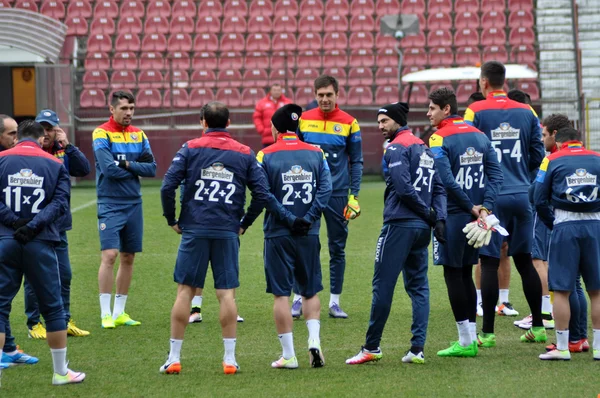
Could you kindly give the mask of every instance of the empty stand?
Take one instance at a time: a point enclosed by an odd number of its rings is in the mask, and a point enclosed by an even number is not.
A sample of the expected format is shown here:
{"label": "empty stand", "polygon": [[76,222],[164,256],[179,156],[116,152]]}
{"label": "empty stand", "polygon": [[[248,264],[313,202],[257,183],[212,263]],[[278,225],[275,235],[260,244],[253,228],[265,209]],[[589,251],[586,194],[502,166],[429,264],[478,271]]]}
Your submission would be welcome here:
{"label": "empty stand", "polygon": [[218,0],[204,0],[200,2],[198,9],[198,17],[201,18],[209,16],[218,19],[223,15],[223,10],[222,1]]}
{"label": "empty stand", "polygon": [[77,1],[69,2],[67,10],[67,15],[70,17],[91,18],[93,13],[93,9],[89,1],[85,0],[81,0]]}
{"label": "empty stand", "polygon": [[[335,15],[327,15],[324,22],[322,26],[325,32],[346,32],[349,28],[349,24],[347,16]],[[299,26],[302,26],[301,22]]]}
{"label": "empty stand", "polygon": [[248,13],[248,9],[247,5],[246,0],[226,0],[223,9],[224,17],[226,18],[232,16],[236,16],[245,18]]}
{"label": "empty stand", "polygon": [[371,88],[367,86],[362,87],[350,87],[349,92],[348,90],[347,98],[345,102],[346,105],[354,106],[358,106],[362,105],[365,106],[369,105],[373,105],[373,94]]}
{"label": "empty stand", "polygon": [[287,15],[280,16],[276,16],[273,23],[273,33],[287,33],[292,34],[297,31],[297,22],[295,18]]}
{"label": "empty stand", "polygon": [[155,17],[150,17],[146,19],[144,29],[145,34],[157,33],[166,34],[170,33],[170,25],[169,20],[163,17],[159,16],[153,16]]}
{"label": "empty stand", "polygon": [[189,105],[189,96],[186,90],[178,88],[173,88],[175,89],[165,91],[165,95],[163,101],[163,107],[167,108],[171,107],[178,108],[187,108]]}
{"label": "empty stand", "polygon": [[249,20],[248,19],[247,29],[249,33],[262,33],[266,34],[271,32],[273,29],[273,25],[270,16],[254,15],[256,16],[251,16]]}
{"label": "empty stand", "polygon": [[257,16],[270,17],[273,15],[274,11],[273,2],[270,0],[253,0],[250,5],[249,11],[251,17]]}
{"label": "empty stand", "polygon": [[160,91],[157,89],[149,88],[144,89],[140,89],[138,93],[136,99],[136,107],[143,108],[160,108],[162,105],[162,97]]}
{"label": "empty stand", "polygon": [[437,13],[441,13],[450,14],[452,11],[452,0],[429,0],[428,5],[428,10],[429,14]]}
{"label": "empty stand", "polygon": [[119,13],[119,8],[116,1],[109,0],[97,1],[94,10],[94,17],[104,17],[113,19],[117,17]]}
{"label": "empty stand", "polygon": [[229,106],[233,107],[237,107],[241,106],[242,101],[241,99],[241,95],[238,89],[232,88],[222,88],[217,91],[216,100],[225,103]]}
{"label": "empty stand", "polygon": [[[317,32],[317,34],[323,30],[323,19],[318,15],[308,15],[306,16],[302,16],[299,21],[298,26],[298,30],[300,33],[311,32],[309,33]],[[347,22],[347,18],[339,16],[335,16],[337,19],[345,21],[346,31],[348,26]],[[336,29],[340,29],[337,26]],[[343,29],[343,27],[340,28]]]}
{"label": "empty stand", "polygon": [[[70,16],[64,21],[68,28],[67,35],[78,36],[88,36],[88,24],[86,19],[76,16]],[[89,45],[89,38],[88,40],[88,47]],[[89,37],[94,35],[94,34]]]}
{"label": "empty stand", "polygon": [[44,1],[40,7],[40,11],[42,14],[55,19],[61,20],[64,18],[66,11],[65,5],[60,1]]}
{"label": "empty stand", "polygon": [[109,79],[107,73],[103,70],[89,70],[84,73],[83,79],[83,88],[107,89],[109,85]]}
{"label": "empty stand", "polygon": [[170,2],[166,1],[159,0],[157,1],[150,1],[147,3],[146,14],[146,18],[152,18],[158,16],[165,18],[170,18],[171,13],[171,9]]}
{"label": "empty stand", "polygon": [[121,3],[120,10],[119,14],[123,17],[130,17],[143,18],[145,15],[145,8],[143,3],[139,0],[126,0]]}
{"label": "empty stand", "polygon": [[98,18],[94,18],[90,26],[90,35],[100,34],[113,35],[116,30],[115,20],[111,18],[102,17]]}
{"label": "empty stand", "polygon": [[123,69],[138,69],[138,58],[135,53],[131,52],[118,52],[114,54],[112,61],[112,68],[116,70]]}
{"label": "empty stand", "polygon": [[180,52],[176,51],[174,52],[170,52],[167,56],[166,62],[169,69],[182,70],[186,70],[190,68],[191,63],[190,56],[188,52]]}
{"label": "empty stand", "polygon": [[209,89],[201,88],[195,88],[190,91],[189,106],[193,108],[199,108],[209,102],[213,101],[215,97],[213,92]]}
{"label": "empty stand", "polygon": [[139,58],[139,68],[143,70],[160,70],[165,68],[164,58],[160,52],[142,52]]}
{"label": "empty stand", "polygon": [[350,5],[348,0],[327,0],[325,3],[325,13],[328,15],[336,14],[334,15],[343,15],[345,16],[349,14],[350,10]]}
{"label": "empty stand", "polygon": [[258,101],[265,97],[266,94],[264,89],[260,88],[245,88],[241,95],[241,106],[246,107],[254,107]]}
{"label": "empty stand", "polygon": [[399,101],[399,96],[397,88],[392,86],[387,86],[383,87],[378,87],[375,94],[375,103],[380,104],[393,103]]}
{"label": "empty stand", "polygon": [[375,11],[377,15],[395,15],[399,14],[401,9],[400,6],[400,2],[397,0],[377,0]]}
{"label": "empty stand", "polygon": [[83,108],[102,108],[106,106],[106,99],[105,95],[103,91],[98,89],[83,89],[80,95],[79,105]]}
{"label": "empty stand", "polygon": [[222,25],[221,33],[225,35],[231,33],[235,33],[244,34],[247,30],[247,23],[245,17],[236,15],[231,15],[224,17]]}
{"label": "empty stand", "polygon": [[140,17],[134,16],[129,16],[125,18],[121,18],[121,23],[117,25],[117,29],[118,33],[122,33],[141,34],[143,31],[143,26]]}
{"label": "empty stand", "polygon": [[173,3],[172,10],[172,14],[174,18],[182,16],[185,17],[195,17],[197,10],[195,1],[189,0],[178,0]]}
{"label": "empty stand", "polygon": [[475,66],[481,62],[481,55],[477,47],[468,46],[466,47],[461,47],[456,49],[455,56],[455,61],[458,66]]}

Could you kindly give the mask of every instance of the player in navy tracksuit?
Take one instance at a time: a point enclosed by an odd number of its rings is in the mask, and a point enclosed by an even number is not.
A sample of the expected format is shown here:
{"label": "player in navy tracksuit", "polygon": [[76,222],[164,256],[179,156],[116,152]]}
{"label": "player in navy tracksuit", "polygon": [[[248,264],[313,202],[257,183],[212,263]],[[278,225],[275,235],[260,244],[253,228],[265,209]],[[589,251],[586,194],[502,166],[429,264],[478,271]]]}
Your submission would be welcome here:
{"label": "player in navy tracksuit", "polygon": [[48,344],[51,349],[54,368],[53,384],[65,384],[82,382],[85,377],[85,373],[73,372],[67,368],[66,351],[67,340],[66,325],[61,297],[59,272],[54,245],[60,241],[59,226],[56,222],[68,209],[69,191],[69,176],[61,162],[41,149],[44,133],[43,126],[31,120],[21,123],[18,128],[19,143],[13,148],[0,153],[0,230],[0,346],[4,346],[5,326],[9,317],[12,301],[19,290],[25,274],[39,299],[40,310],[46,322]]}
{"label": "player in navy tracksuit", "polygon": [[[264,248],[264,261],[267,286],[267,292],[275,295],[274,312],[276,326],[283,352],[279,360],[272,363],[272,368],[298,368],[298,362],[294,351],[292,330],[293,322],[288,302],[295,279],[297,291],[301,294],[303,311],[309,333],[308,345],[311,367],[320,367],[325,364],[320,344],[320,302],[317,293],[323,289],[321,275],[319,231],[321,215],[328,203],[332,190],[331,177],[328,164],[322,150],[299,140],[296,134],[299,118],[302,113],[302,108],[294,103],[278,109],[272,117],[272,133],[276,143],[258,153],[257,158],[266,174],[271,192],[290,214],[288,218],[281,219],[271,212],[267,212],[264,222],[265,243]],[[253,223],[263,206],[256,206],[254,200],[241,224],[244,230]]]}
{"label": "player in navy tracksuit", "polygon": [[[177,153],[164,179],[161,194],[164,215],[169,225],[182,236],[174,272],[174,279],[178,286],[178,293],[172,312],[170,355],[167,361],[160,369],[160,373],[180,373],[180,352],[186,326],[189,320],[189,308],[196,289],[204,285],[208,264],[211,263],[215,287],[221,310],[220,314],[225,350],[223,365],[225,374],[236,373],[238,368],[235,358],[236,326],[237,311],[234,299],[234,289],[238,287],[239,266],[238,262],[240,222],[244,213],[246,185],[260,202],[277,202],[268,191],[265,176],[249,148],[234,140],[225,129],[229,124],[229,111],[222,103],[213,102],[204,106],[204,125],[206,129],[203,137],[189,141]],[[186,181],[179,220],[175,219],[175,192],[182,181]]]}
{"label": "player in navy tracksuit", "polygon": [[[504,65],[496,61],[490,61],[481,66],[480,87],[487,100],[472,103],[465,112],[465,120],[486,134],[495,150],[503,170],[504,183],[496,202],[494,211],[502,226],[508,230],[509,256],[513,257],[517,270],[521,276],[524,293],[532,314],[532,327],[520,339],[525,342],[545,342],[547,338],[541,315],[541,298],[542,294],[540,278],[533,266],[531,255],[533,235],[533,218],[532,209],[528,199],[528,189],[530,185],[530,173],[538,168],[545,154],[541,136],[541,130],[537,116],[530,106],[508,99],[502,88],[504,84],[506,71]],[[492,235],[490,244],[481,248],[483,325],[479,340],[483,347],[495,347],[494,321],[495,317],[495,306],[498,300],[498,272],[500,253],[504,237],[497,233]]]}
{"label": "player in navy tracksuit", "polygon": [[[43,126],[46,134],[43,145],[44,150],[61,161],[71,176],[76,177],[84,177],[90,173],[90,165],[84,154],[75,146],[69,143],[65,133],[59,126],[59,118],[53,110],[42,110],[37,116],[35,120]],[[70,309],[70,289],[72,274],[68,251],[67,231],[72,229],[72,218],[69,210],[58,220],[61,242],[55,248],[59,265],[59,271],[61,279],[61,295],[67,323],[67,334],[73,336],[88,336],[89,332],[78,328],[71,318]],[[39,305],[31,286],[26,279],[24,284],[25,292],[25,309],[30,338],[46,338],[46,331],[40,320]]]}
{"label": "player in navy tracksuit", "polygon": [[434,264],[444,266],[444,274],[450,302],[459,333],[459,339],[447,349],[438,352],[439,356],[474,357],[478,351],[476,329],[476,293],[472,275],[473,264],[477,264],[479,251],[468,244],[466,237],[462,230],[467,224],[481,217],[485,218],[493,209],[495,200],[503,181],[502,172],[495,152],[488,138],[479,130],[465,123],[463,119],[456,115],[458,109],[455,93],[450,89],[444,87],[430,93],[429,116],[431,125],[438,129],[430,138],[430,147],[435,157],[435,169],[448,193],[448,216],[446,222],[446,242],[439,242],[434,237]]}
{"label": "player in navy tracksuit", "polygon": [[556,349],[540,355],[540,359],[549,360],[555,359],[562,360],[570,360],[569,343],[569,319],[571,315],[569,305],[569,296],[574,289],[577,277],[581,274],[590,298],[593,330],[593,359],[600,360],[600,269],[600,198],[598,194],[600,187],[600,154],[584,148],[579,140],[579,134],[572,126],[559,129],[555,137],[559,150],[545,158],[541,165],[535,181],[534,196],[535,207],[541,219],[548,228],[552,230],[548,259],[549,263],[549,289],[554,292],[554,313],[557,342]]}
{"label": "player in navy tracksuit", "polygon": [[419,138],[415,137],[406,125],[407,103],[396,103],[383,106],[378,112],[379,127],[386,139],[391,139],[391,143],[386,150],[385,159],[388,169],[384,199],[383,227],[376,246],[373,282],[373,294],[369,326],[367,331],[365,344],[357,355],[347,360],[346,364],[358,364],[381,359],[382,353],[379,347],[383,330],[390,312],[394,291],[400,272],[403,272],[405,288],[412,301],[412,311],[413,315],[411,347],[401,361],[408,363],[424,363],[424,350],[429,314],[429,290],[427,273],[428,265],[428,246],[430,242],[431,228],[435,226],[434,233],[438,240],[443,240],[446,215],[446,192],[434,168],[434,159],[432,153]]}

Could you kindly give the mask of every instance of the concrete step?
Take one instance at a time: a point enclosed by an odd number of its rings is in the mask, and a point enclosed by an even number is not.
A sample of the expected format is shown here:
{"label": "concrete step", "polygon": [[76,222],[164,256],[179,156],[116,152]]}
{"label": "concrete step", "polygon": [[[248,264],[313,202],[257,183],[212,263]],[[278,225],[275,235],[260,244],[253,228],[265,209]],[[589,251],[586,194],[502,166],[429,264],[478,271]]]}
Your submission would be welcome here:
{"label": "concrete step", "polygon": [[541,41],[538,42],[538,47],[540,51],[548,51],[567,50],[571,50],[571,52],[576,48],[572,40],[569,41],[559,42],[551,41],[547,42]]}
{"label": "concrete step", "polygon": [[573,25],[557,24],[548,23],[550,24],[543,24],[538,21],[536,27],[538,34],[545,33],[564,33],[572,35],[573,29]]}
{"label": "concrete step", "polygon": [[551,50],[541,50],[539,54],[540,62],[549,61],[574,60],[575,58],[574,51]]}
{"label": "concrete step", "polygon": [[[600,31],[596,30],[597,31],[589,31],[579,32],[579,40],[582,41],[599,41],[600,39]],[[600,15],[599,17],[598,22],[600,22]]]}
{"label": "concrete step", "polygon": [[569,0],[537,0],[537,8],[540,9],[555,9],[560,8],[571,9],[571,1]]}

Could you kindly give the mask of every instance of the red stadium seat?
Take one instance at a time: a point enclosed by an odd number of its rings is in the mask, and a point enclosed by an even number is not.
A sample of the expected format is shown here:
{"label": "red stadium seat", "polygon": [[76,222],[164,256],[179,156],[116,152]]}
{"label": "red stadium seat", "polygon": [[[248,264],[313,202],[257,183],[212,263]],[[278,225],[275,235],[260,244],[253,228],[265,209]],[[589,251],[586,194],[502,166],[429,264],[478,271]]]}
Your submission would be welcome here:
{"label": "red stadium seat", "polygon": [[397,87],[391,86],[381,86],[376,89],[375,95],[375,104],[385,104],[394,103],[399,101],[399,95]]}
{"label": "red stadium seat", "polygon": [[28,10],[34,12],[38,12],[38,7],[35,1],[25,0],[17,0],[15,3],[14,8],[19,9]]}
{"label": "red stadium seat", "polygon": [[141,88],[163,88],[164,84],[164,80],[163,76],[160,71],[156,70],[142,70],[138,76],[138,86]]}
{"label": "red stadium seat", "polygon": [[348,85],[350,86],[373,85],[373,71],[369,68],[365,68],[359,67],[361,68],[351,68],[348,73]]}
{"label": "red stadium seat", "polygon": [[467,11],[455,15],[454,26],[456,30],[468,29],[468,28],[472,29],[476,29],[480,27],[480,20],[478,15],[479,14]]}
{"label": "red stadium seat", "polygon": [[94,16],[97,17],[116,18],[119,14],[119,8],[116,2],[111,0],[105,0],[101,1],[98,1],[94,9]]}
{"label": "red stadium seat", "polygon": [[119,71],[113,71],[111,78],[111,89],[114,90],[123,88],[127,88],[132,89],[136,87],[136,77],[132,70],[121,70]]}
{"label": "red stadium seat", "polygon": [[275,17],[285,16],[296,17],[299,13],[299,8],[297,0],[276,0],[274,13]]}
{"label": "red stadium seat", "polygon": [[[278,69],[293,68],[294,64],[294,53],[289,52],[285,51],[278,51],[271,54],[270,61],[270,65],[272,69]],[[290,76],[293,76],[293,72]]]}
{"label": "red stadium seat", "polygon": [[510,11],[519,10],[527,10],[531,11],[533,8],[533,0],[508,0],[508,7]]}
{"label": "red stadium seat", "polygon": [[374,35],[370,32],[358,32],[354,31],[356,32],[351,33],[349,40],[350,48],[355,49],[369,49],[375,47]]}
{"label": "red stadium seat", "polygon": [[222,70],[225,69],[241,69],[244,65],[244,58],[240,52],[229,51],[231,52],[222,52],[218,60],[218,69]]}
{"label": "red stadium seat", "polygon": [[480,2],[480,1],[481,0],[455,0],[454,9],[456,13],[470,12],[476,15],[479,10]]}
{"label": "red stadium seat", "polygon": [[495,60],[503,63],[507,63],[509,58],[508,59],[508,54],[505,46],[488,46],[484,47],[482,55],[482,61],[485,62]]}
{"label": "red stadium seat", "polygon": [[505,0],[481,0],[481,8],[482,12],[483,12],[491,10],[495,10],[500,12],[504,12],[505,10]]}
{"label": "red stadium seat", "polygon": [[[420,32],[419,34],[414,34],[408,35],[404,37],[400,44],[402,48],[421,47],[425,47],[426,43],[426,38],[424,33]],[[396,47],[395,46],[396,39],[391,36],[387,36],[390,38],[390,44],[392,44],[392,39],[394,44],[392,47]]]}
{"label": "red stadium seat", "polygon": [[109,85],[109,79],[107,73],[103,70],[89,70],[84,73],[83,79],[83,87],[86,88],[107,89]]}
{"label": "red stadium seat", "polygon": [[[308,15],[306,16],[302,16],[299,21],[298,25],[298,29],[299,33],[306,33],[304,32],[317,33],[323,31],[323,21],[321,16],[315,15]],[[337,17],[341,20],[346,19],[346,27],[347,25],[347,18],[339,16]]]}
{"label": "red stadium seat", "polygon": [[238,89],[234,88],[222,88],[217,91],[216,100],[225,104],[229,107],[240,107],[242,102],[241,99],[241,95]]}
{"label": "red stadium seat", "polygon": [[315,79],[320,75],[318,69],[312,68],[298,68],[298,69],[295,75],[294,80],[293,86],[300,87],[309,86],[313,84]]}
{"label": "red stadium seat", "polygon": [[210,0],[202,0],[198,8],[198,19],[210,16],[217,19],[223,15],[223,10],[222,1]]}
{"label": "red stadium seat", "polygon": [[294,103],[296,103],[300,105],[304,105],[304,106],[314,100],[315,98],[314,92],[312,87],[303,87],[297,89],[294,94]]}
{"label": "red stadium seat", "polygon": [[101,34],[112,35],[115,33],[116,27],[114,19],[110,18],[102,17],[100,18],[95,18],[92,22],[90,26],[90,34],[94,35],[97,34]]}
{"label": "red stadium seat", "polygon": [[400,0],[377,0],[375,9],[375,13],[379,16],[386,15],[395,15],[400,14],[401,10],[400,5]]}
{"label": "red stadium seat", "polygon": [[197,89],[192,89],[190,93],[189,106],[193,108],[199,108],[205,105],[205,104],[214,100],[214,94],[211,89],[201,88],[195,88]]}
{"label": "red stadium seat", "polygon": [[138,58],[135,53],[131,52],[118,52],[113,55],[112,61],[112,68],[115,70],[128,69],[126,70],[138,69]]}
{"label": "red stadium seat", "polygon": [[248,14],[248,9],[247,4],[245,0],[226,0],[224,6],[224,17],[226,18],[230,16],[236,16],[245,18]]}
{"label": "red stadium seat", "polygon": [[397,66],[388,66],[384,67],[379,67],[376,72],[375,77],[375,86],[395,85],[399,84],[398,83],[398,70]]}
{"label": "red stadium seat", "polygon": [[532,28],[526,27],[515,28],[510,30],[509,38],[509,42],[512,46],[523,45],[534,45],[536,40],[534,32]]}
{"label": "red stadium seat", "polygon": [[465,29],[458,30],[455,34],[454,40],[454,44],[456,47],[469,46],[477,46],[479,42],[479,37],[478,33],[476,29],[468,28],[463,28]]}
{"label": "red stadium seat", "polygon": [[136,100],[136,107],[143,108],[160,108],[162,105],[162,97],[158,89],[154,88],[146,88],[144,89],[140,89],[137,95]]}
{"label": "red stadium seat", "polygon": [[253,0],[249,8],[251,18],[257,16],[270,17],[273,15],[274,11],[273,2],[270,0]]}
{"label": "red stadium seat", "polygon": [[291,69],[279,68],[272,68],[269,74],[269,86],[276,83],[278,84],[285,85],[285,83],[289,78],[290,82],[293,80],[293,72]]}
{"label": "red stadium seat", "polygon": [[190,34],[184,33],[178,33],[174,34],[171,34],[167,44],[168,51],[181,51],[188,52],[192,50],[193,42]]}
{"label": "red stadium seat", "polygon": [[399,62],[399,56],[394,49],[390,48],[382,50],[378,50],[376,61],[376,65],[379,67],[393,66],[397,66]]}
{"label": "red stadium seat", "polygon": [[308,50],[303,52],[299,53],[296,58],[296,66],[299,68],[322,68],[322,57],[319,51]]}
{"label": "red stadium seat", "polygon": [[170,1],[159,0],[157,1],[150,1],[147,6],[146,11],[146,18],[151,18],[156,16],[160,16],[169,19],[171,14],[171,10]]}
{"label": "red stadium seat", "polygon": [[[349,28],[348,19],[346,16],[336,15],[327,15],[324,22],[322,26],[326,33],[331,32],[346,32]],[[302,26],[302,24],[299,25]]]}
{"label": "red stadium seat", "polygon": [[459,82],[456,91],[457,102],[461,104],[465,104],[473,93],[478,91],[476,82]]}
{"label": "red stadium seat", "polygon": [[452,28],[453,24],[452,18],[449,13],[438,12],[434,14],[430,13],[427,22],[427,28],[430,30],[448,30]]}
{"label": "red stadium seat", "polygon": [[345,105],[348,98],[345,88],[342,86],[339,87],[338,98],[337,103],[342,106]]}
{"label": "red stadium seat", "polygon": [[246,51],[255,52],[266,49],[270,48],[270,39],[269,35],[261,33],[254,33],[247,36],[245,47]]}
{"label": "red stadium seat", "polygon": [[[403,92],[403,99],[411,104],[425,105],[429,103],[427,87],[423,84],[417,83],[413,85],[412,92],[410,89],[410,85],[406,86]],[[409,93],[410,91],[410,102],[408,99]]]}
{"label": "red stadium seat", "polygon": [[251,16],[248,22],[247,28],[249,33],[266,33],[264,34],[270,33],[273,29],[271,20],[270,16],[264,16],[259,15],[255,16]]}
{"label": "red stadium seat", "polygon": [[452,11],[452,0],[429,0],[428,7],[428,14],[443,13],[450,14]]}
{"label": "red stadium seat", "polygon": [[173,3],[172,10],[172,14],[174,18],[182,16],[192,18],[196,15],[197,10],[195,2],[191,0],[178,0]]}
{"label": "red stadium seat", "polygon": [[213,52],[219,50],[219,43],[216,34],[212,33],[203,33],[201,34],[197,34],[194,40],[193,49],[196,52],[209,51]]}
{"label": "red stadium seat", "polygon": [[104,108],[106,105],[106,98],[104,93],[102,90],[90,89],[83,89],[80,95],[80,99],[79,103],[82,108]]}
{"label": "red stadium seat", "polygon": [[216,17],[210,16],[205,16],[203,17],[199,17],[197,21],[195,29],[196,33],[212,33],[221,31],[221,24],[220,20]]}
{"label": "red stadium seat", "polygon": [[231,33],[227,34],[224,34],[221,38],[220,46],[219,47],[220,51],[243,51],[245,44],[243,35],[239,33]]}
{"label": "red stadium seat", "polygon": [[513,46],[511,53],[511,60],[513,63],[526,64],[535,64],[537,61],[537,56],[535,51],[533,47],[529,45],[522,45],[518,46]]}
{"label": "red stadium seat", "polygon": [[[375,21],[371,15],[359,14],[361,15],[354,15],[351,19],[350,26],[352,26],[352,29],[356,31],[362,31],[366,32],[377,31]],[[351,4],[356,4],[356,1]]]}
{"label": "red stadium seat", "polygon": [[481,55],[477,47],[460,47],[456,49],[455,56],[455,61],[458,66],[475,66],[481,63]]}
{"label": "red stadium seat", "polygon": [[347,99],[344,104],[351,106],[368,105],[373,105],[373,94],[371,88],[366,86],[364,87],[351,87],[348,92]]}
{"label": "red stadium seat", "polygon": [[348,57],[344,48],[341,50],[330,50],[325,52],[323,58],[323,65],[325,68],[330,67],[337,67],[344,68],[348,63]]}
{"label": "red stadium seat", "polygon": [[347,76],[346,72],[344,68],[336,67],[332,67],[330,68],[326,68],[323,70],[323,74],[326,74],[336,78],[337,79],[340,86],[344,86],[347,85]]}
{"label": "red stadium seat", "polygon": [[141,44],[140,40],[138,35],[127,33],[121,33],[117,38],[115,42],[115,51],[131,51],[136,52],[140,50]]}
{"label": "red stadium seat", "polygon": [[400,8],[403,14],[424,14],[426,7],[425,0],[402,0],[402,4]]}
{"label": "red stadium seat", "polygon": [[[375,13],[375,4],[373,0],[354,0],[351,5],[350,14],[353,15],[366,15],[370,16]],[[362,29],[357,29],[360,30]]]}
{"label": "red stadium seat", "polygon": [[119,33],[141,34],[143,30],[143,26],[140,17],[131,16],[121,19],[121,23],[117,25],[118,34]]}
{"label": "red stadium seat", "polygon": [[326,50],[330,50],[334,49],[345,50],[348,46],[348,41],[345,33],[331,32],[333,33],[325,33],[323,41],[323,48]]}
{"label": "red stadium seat", "polygon": [[481,25],[483,29],[496,28],[500,30],[504,28],[506,24],[506,17],[503,11],[491,10],[486,12],[482,16],[481,21]]}
{"label": "red stadium seat", "polygon": [[0,0],[0,9],[5,8],[11,8],[12,6],[12,0]]}
{"label": "red stadium seat", "polygon": [[350,11],[350,6],[347,0],[327,0],[325,3],[325,15],[331,15],[333,14],[347,16]]}
{"label": "red stadium seat", "polygon": [[483,29],[481,36],[480,42],[482,46],[504,46],[506,43],[506,35],[503,28],[496,28],[492,27],[492,28]]}
{"label": "red stadium seat", "polygon": [[106,70],[110,69],[110,59],[107,53],[101,52],[87,52],[84,65],[85,69],[90,70]]}
{"label": "red stadium seat", "polygon": [[444,47],[439,47],[430,50],[429,55],[428,61],[431,68],[450,67],[454,64],[454,54],[452,50],[448,48]]}
{"label": "red stadium seat", "polygon": [[279,16],[275,18],[273,25],[273,31],[275,34],[280,33],[286,33],[291,34],[297,32],[297,22],[295,18],[289,16],[283,15],[285,16]]}
{"label": "red stadium seat", "polygon": [[242,85],[242,76],[240,71],[236,69],[224,69],[220,70],[217,76],[217,87],[238,87]]}
{"label": "red stadium seat", "polygon": [[532,13],[528,10],[515,10],[510,13],[508,21],[510,27],[514,28],[517,27],[534,27],[534,18]]}
{"label": "red stadium seat", "polygon": [[246,107],[254,107],[258,101],[266,96],[265,90],[262,88],[245,88],[242,93],[241,106]]}
{"label": "red stadium seat", "polygon": [[427,37],[427,47],[447,47],[452,46],[452,37],[451,33],[447,30],[435,30],[430,32]]}
{"label": "red stadium seat", "polygon": [[425,67],[427,63],[427,58],[426,51],[421,48],[411,48],[405,50],[403,56],[403,66],[409,66],[407,67],[414,66]]}
{"label": "red stadium seat", "polygon": [[[74,17],[70,16],[63,22],[68,26],[67,35],[82,36],[88,36],[88,26],[87,22],[84,18],[80,17]],[[89,38],[88,41],[89,43]]]}
{"label": "red stadium seat", "polygon": [[158,33],[163,34],[168,34],[170,29],[169,21],[165,18],[160,16],[153,16],[155,17],[150,17],[146,19],[144,30],[146,34]]}
{"label": "red stadium seat", "polygon": [[235,15],[232,15],[224,17],[222,25],[221,33],[224,34],[235,33],[244,34],[247,30],[247,23],[245,17]]}
{"label": "red stadium seat", "polygon": [[296,48],[296,36],[288,33],[278,33],[273,36],[272,43],[272,51],[290,51]]}
{"label": "red stadium seat", "polygon": [[100,34],[98,35],[92,35],[88,38],[87,47],[88,52],[108,52],[112,51],[112,42],[109,35],[105,35]]}
{"label": "red stadium seat", "polygon": [[215,53],[211,52],[196,52],[192,60],[192,70],[199,69],[213,70],[217,68],[218,61]]}
{"label": "red stadium seat", "polygon": [[[393,36],[389,35],[384,35],[380,33],[377,33],[375,37],[375,44],[377,49],[387,49],[394,48],[396,47],[397,41]],[[411,36],[406,36],[409,37],[413,37]]]}
{"label": "red stadium seat", "polygon": [[189,96],[186,90],[182,88],[175,88],[171,90],[166,90],[163,102],[163,107],[168,108],[172,107],[177,108],[185,108],[189,107]]}
{"label": "red stadium seat", "polygon": [[160,70],[165,68],[164,58],[160,52],[142,52],[139,57],[139,68],[143,70]]}
{"label": "red stadium seat", "polygon": [[324,12],[324,8],[322,0],[303,0],[300,4],[300,15],[304,16],[307,15],[317,15],[321,16]]}
{"label": "red stadium seat", "polygon": [[169,52],[166,59],[167,64],[167,68],[174,70],[186,70],[190,68],[190,56],[188,52],[173,51],[175,52]]}
{"label": "red stadium seat", "polygon": [[62,2],[58,1],[46,1],[41,4],[40,13],[54,19],[61,20],[64,18],[66,10],[65,6]]}
{"label": "red stadium seat", "polygon": [[143,3],[139,0],[125,0],[121,5],[119,14],[123,17],[130,17],[143,18],[145,15],[145,8]]}
{"label": "red stadium seat", "polygon": [[251,52],[246,54],[244,61],[244,67],[252,69],[259,68],[268,68],[270,65],[269,56],[264,53],[260,52]]}
{"label": "red stadium seat", "polygon": [[540,94],[538,86],[536,81],[526,80],[522,80],[517,82],[516,87],[517,89],[521,90],[526,93],[529,94],[532,101],[538,101],[540,98]]}
{"label": "red stadium seat", "polygon": [[302,33],[298,36],[297,43],[297,50],[299,51],[320,50],[322,47],[322,42],[320,34],[316,33]]}
{"label": "red stadium seat", "polygon": [[349,67],[361,67],[370,68],[375,66],[375,58],[373,52],[371,48],[367,49],[356,49],[351,52],[349,59]]}
{"label": "red stadium seat", "polygon": [[210,87],[214,85],[216,80],[216,76],[213,70],[209,69],[194,69],[190,78],[191,87]]}
{"label": "red stadium seat", "polygon": [[244,85],[250,86],[259,87],[267,86],[269,81],[267,73],[265,69],[246,69],[243,76]]}
{"label": "red stadium seat", "polygon": [[92,6],[88,0],[79,0],[77,1],[69,2],[67,10],[67,15],[70,17],[91,18],[93,13]]}
{"label": "red stadium seat", "polygon": [[148,35],[145,35],[142,44],[142,48],[141,46],[142,51],[154,51],[163,52],[167,50],[167,40],[165,35],[159,34],[152,34]]}

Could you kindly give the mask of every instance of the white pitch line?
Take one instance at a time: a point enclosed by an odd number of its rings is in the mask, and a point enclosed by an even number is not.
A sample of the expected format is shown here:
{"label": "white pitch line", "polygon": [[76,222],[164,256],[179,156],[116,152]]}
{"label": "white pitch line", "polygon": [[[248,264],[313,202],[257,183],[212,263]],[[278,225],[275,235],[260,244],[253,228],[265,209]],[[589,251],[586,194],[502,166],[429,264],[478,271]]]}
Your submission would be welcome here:
{"label": "white pitch line", "polygon": [[74,208],[71,211],[71,213],[74,213],[89,207],[92,206],[97,203],[97,200],[95,199],[93,200],[88,202],[84,204]]}

